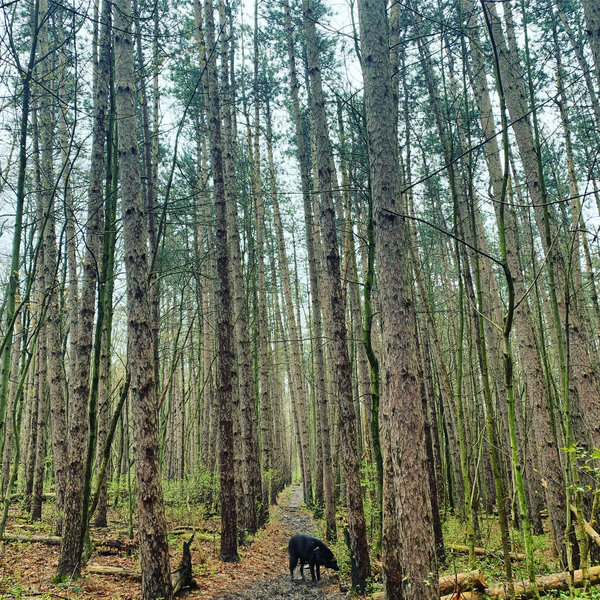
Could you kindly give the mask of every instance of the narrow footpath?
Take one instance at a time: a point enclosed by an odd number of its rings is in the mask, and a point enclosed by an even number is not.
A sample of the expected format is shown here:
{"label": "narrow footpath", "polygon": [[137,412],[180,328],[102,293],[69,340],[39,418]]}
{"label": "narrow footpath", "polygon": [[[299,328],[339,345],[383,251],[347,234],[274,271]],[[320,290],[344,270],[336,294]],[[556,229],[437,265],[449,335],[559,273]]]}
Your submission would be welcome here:
{"label": "narrow footpath", "polygon": [[[227,589],[209,597],[216,600],[344,600],[347,594],[340,592],[338,574],[326,568],[321,568],[321,580],[315,583],[311,582],[309,568],[305,567],[305,581],[300,580],[299,565],[294,572],[295,580],[290,582],[287,543],[292,535],[299,533],[318,535],[312,518],[300,509],[302,498],[302,486],[292,486],[280,499],[280,507],[273,507],[272,526],[259,536],[246,551],[237,567],[241,581],[237,582],[232,577],[231,584]],[[247,564],[257,561],[263,564],[263,568],[254,568],[252,574],[246,574]]]}

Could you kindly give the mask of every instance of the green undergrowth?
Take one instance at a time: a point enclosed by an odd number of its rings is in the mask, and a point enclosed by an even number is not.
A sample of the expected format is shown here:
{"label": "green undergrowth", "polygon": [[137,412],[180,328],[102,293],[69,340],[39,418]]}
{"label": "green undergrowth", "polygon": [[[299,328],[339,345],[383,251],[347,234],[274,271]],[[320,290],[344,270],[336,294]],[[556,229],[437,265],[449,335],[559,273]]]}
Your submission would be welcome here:
{"label": "green undergrowth", "polygon": [[[5,592],[0,592],[0,599],[9,598],[31,598],[31,592],[19,586],[8,587],[4,588],[2,580],[0,580],[0,589],[5,589]],[[58,596],[48,593],[42,593],[44,594],[34,596],[38,600],[52,600]]]}
{"label": "green undergrowth", "polygon": [[[573,590],[573,597],[583,600],[600,600],[600,587],[592,587],[589,591],[585,592],[580,589]],[[552,591],[545,595],[544,598],[548,598],[566,600],[570,600],[569,591]]]}
{"label": "green undergrowth", "polygon": [[[446,561],[439,565],[439,577],[469,571],[468,554],[448,549],[450,545],[466,545],[466,525],[456,516],[448,516],[443,525],[444,541],[446,545]],[[551,534],[533,535],[535,568],[538,576],[547,575],[563,571],[563,567],[553,553]],[[349,552],[344,539],[343,532],[346,522],[345,510],[338,510],[337,519],[337,539],[327,543],[336,557],[340,568],[340,580],[350,582],[351,570]],[[503,559],[498,555],[478,556],[473,568],[484,574],[489,586],[502,583],[506,580]],[[475,546],[483,547],[487,550],[499,552],[501,548],[501,540],[496,516],[480,515],[480,534]],[[369,536],[372,576],[369,586],[369,591],[381,589],[382,580],[381,565],[381,553],[377,545],[376,536]],[[514,581],[527,581],[526,561],[522,560],[512,560]],[[573,597],[583,600],[600,600],[600,585],[584,593],[581,589],[574,589]],[[512,529],[511,534],[511,551],[523,553],[523,543],[519,531]],[[570,598],[568,591],[564,592],[555,591],[546,595],[545,598],[566,599]],[[325,541],[325,520],[318,520],[319,536]]]}
{"label": "green undergrowth", "polygon": [[[466,530],[465,525],[458,517],[450,516],[445,521],[443,525],[444,542],[447,548],[446,555],[446,564],[440,566],[440,576],[468,571],[468,554],[449,550],[450,545],[466,545]],[[550,574],[563,570],[552,551],[552,540],[549,533],[533,536],[534,557],[536,571],[538,575]],[[476,546],[485,548],[486,550],[499,552],[501,548],[501,539],[496,516],[480,515],[480,534],[476,542]],[[504,564],[502,557],[490,555],[483,556],[477,555],[475,569],[484,572],[489,583],[505,581]],[[512,563],[515,580],[527,579],[526,562],[513,559]],[[511,551],[523,553],[524,546],[519,532],[513,529],[511,533]]]}

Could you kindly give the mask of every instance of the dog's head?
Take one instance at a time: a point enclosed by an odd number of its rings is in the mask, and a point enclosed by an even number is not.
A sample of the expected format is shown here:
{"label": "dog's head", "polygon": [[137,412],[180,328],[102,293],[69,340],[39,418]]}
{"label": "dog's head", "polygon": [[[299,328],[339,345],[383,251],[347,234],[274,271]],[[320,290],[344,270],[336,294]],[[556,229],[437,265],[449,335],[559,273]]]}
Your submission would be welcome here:
{"label": "dog's head", "polygon": [[335,558],[333,554],[330,549],[325,546],[318,545],[313,551],[316,561],[320,564],[335,571],[339,571],[339,567]]}

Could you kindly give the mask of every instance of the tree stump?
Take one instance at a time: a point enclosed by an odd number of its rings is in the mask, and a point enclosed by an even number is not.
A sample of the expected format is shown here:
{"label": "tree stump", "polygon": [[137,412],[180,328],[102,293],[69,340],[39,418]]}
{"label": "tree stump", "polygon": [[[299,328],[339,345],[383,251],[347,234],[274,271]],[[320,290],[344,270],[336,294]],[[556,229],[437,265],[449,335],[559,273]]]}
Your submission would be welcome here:
{"label": "tree stump", "polygon": [[198,586],[193,577],[191,553],[190,549],[195,533],[190,538],[186,543],[184,540],[182,557],[178,567],[172,574],[173,598],[180,591],[185,588],[197,588]]}

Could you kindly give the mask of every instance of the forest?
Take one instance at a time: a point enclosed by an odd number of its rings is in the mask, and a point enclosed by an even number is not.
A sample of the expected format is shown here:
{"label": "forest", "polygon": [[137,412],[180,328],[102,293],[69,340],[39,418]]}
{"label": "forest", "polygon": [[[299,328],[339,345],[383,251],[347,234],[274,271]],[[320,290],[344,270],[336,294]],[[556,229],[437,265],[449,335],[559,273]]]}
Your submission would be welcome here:
{"label": "forest", "polygon": [[[0,598],[279,600],[365,598],[400,600],[600,597],[600,459],[600,0],[1,0],[0,20]],[[323,566],[321,581],[299,581],[288,542],[294,534],[316,535],[321,553],[299,558],[308,577]]]}

